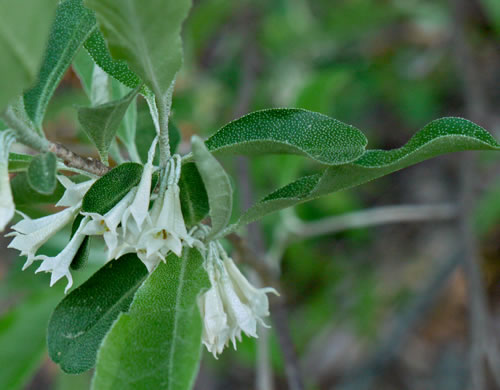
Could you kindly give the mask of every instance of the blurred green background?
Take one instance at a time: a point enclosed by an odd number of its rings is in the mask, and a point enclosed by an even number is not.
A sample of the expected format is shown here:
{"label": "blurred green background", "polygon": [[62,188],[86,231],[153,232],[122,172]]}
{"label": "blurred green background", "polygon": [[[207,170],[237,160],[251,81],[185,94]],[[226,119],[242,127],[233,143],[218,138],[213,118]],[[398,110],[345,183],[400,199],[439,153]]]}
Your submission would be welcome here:
{"label": "blurred green background", "polygon": [[[449,0],[258,0],[250,1],[196,0],[184,29],[185,63],[177,82],[173,104],[173,118],[182,133],[181,152],[187,152],[191,134],[210,135],[225,123],[247,112],[270,107],[299,107],[323,113],[360,128],[369,138],[369,148],[393,148],[401,146],[418,130],[438,116],[467,116],[462,71],[456,54],[455,23]],[[454,218],[351,229],[307,239],[294,238],[279,257],[272,251],[294,223],[312,223],[326,218],[387,205],[458,205],[460,153],[432,160],[354,189],[338,193],[265,218],[261,223],[267,255],[282,270],[281,291],[287,302],[289,326],[307,389],[466,389],[468,376],[467,355],[467,307],[464,275],[456,268],[456,249],[460,238]],[[0,330],[5,329],[0,339],[0,371],[14,370],[19,381],[5,385],[7,389],[42,389],[77,390],[89,387],[90,375],[67,376],[45,357],[44,336],[50,309],[62,297],[61,285],[48,291],[48,277],[20,271],[24,261],[5,248],[9,240],[1,238],[0,261]],[[495,323],[498,324],[500,288],[500,159],[486,152],[478,156],[474,212],[482,267]],[[273,383],[276,389],[288,389],[281,351],[273,327],[257,341],[245,338],[236,352],[228,348],[217,361],[205,353],[196,389],[256,389],[256,364],[268,340]],[[500,2],[496,0],[472,0],[467,3],[466,33],[483,80],[491,115],[483,122],[498,140],[500,133]],[[318,167],[297,157],[273,156],[254,159],[249,165],[250,175],[244,175],[245,161],[234,159],[222,159],[238,188],[242,182],[250,182],[254,200],[300,176],[317,171]],[[49,137],[84,155],[97,155],[76,124],[75,104],[87,104],[76,75],[69,71],[51,104],[46,126]],[[90,266],[78,276],[82,282],[100,262],[98,247]],[[63,235],[45,248],[56,252],[67,237]],[[16,320],[26,323],[21,335],[14,332]],[[235,206],[244,209],[246,202],[242,200]],[[46,295],[44,307],[38,303]]]}

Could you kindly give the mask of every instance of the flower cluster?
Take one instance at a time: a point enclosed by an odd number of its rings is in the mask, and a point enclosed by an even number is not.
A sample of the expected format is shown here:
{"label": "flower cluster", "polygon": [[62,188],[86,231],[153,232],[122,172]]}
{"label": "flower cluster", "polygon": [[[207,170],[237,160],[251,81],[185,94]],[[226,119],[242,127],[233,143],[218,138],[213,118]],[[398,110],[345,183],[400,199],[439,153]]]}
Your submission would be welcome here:
{"label": "flower cluster", "polygon": [[178,185],[181,165],[180,157],[176,154],[170,160],[165,173],[161,179],[159,195],[155,197],[151,210],[150,208],[152,175],[154,170],[151,159],[146,164],[138,186],[134,188],[109,211],[104,215],[93,213],[81,213],[91,219],[82,231],[83,234],[92,235],[102,235],[106,243],[108,261],[128,253],[136,253],[151,273],[160,261],[164,261],[168,253],[172,252],[180,256],[184,245],[192,247],[195,241],[187,231],[181,209],[180,192]]}
{"label": "flower cluster", "polygon": [[[87,235],[102,235],[107,247],[107,262],[128,253],[135,253],[151,272],[171,252],[180,257],[184,247],[197,247],[205,257],[204,265],[210,281],[210,288],[198,297],[198,303],[203,323],[203,343],[216,358],[231,341],[236,349],[236,340],[241,340],[242,333],[257,338],[257,324],[267,326],[262,320],[270,314],[267,293],[277,293],[273,288],[256,288],[245,278],[217,240],[205,242],[209,227],[200,223],[188,233],[181,210],[179,182],[182,161],[178,155],[174,155],[160,175],[158,190],[151,188],[156,167],[152,163],[156,144],[156,140],[152,145],[138,185],[133,188],[104,215],[82,211],[83,198],[96,180],[92,179],[77,184],[65,176],[58,176],[58,180],[66,189],[56,206],[65,208],[61,211],[38,219],[32,219],[21,213],[23,219],[12,227],[10,247],[19,250],[27,259],[24,270],[36,261],[42,261],[36,272],[51,272],[50,286],[66,276],[67,280],[66,292],[73,284],[70,266]],[[13,138],[9,132],[3,132],[0,136],[0,177],[7,177],[7,183],[0,182],[0,227],[4,227],[15,213],[8,178],[8,151]],[[66,226],[74,222],[80,214],[79,224],[65,248],[53,258],[39,253],[39,249],[52,237]]]}
{"label": "flower cluster", "polygon": [[240,341],[242,332],[251,337],[257,337],[257,323],[267,327],[262,318],[269,316],[269,305],[267,293],[279,294],[272,288],[255,288],[242,274],[218,241],[208,243],[205,266],[212,287],[198,298],[198,303],[203,323],[203,331],[202,340],[208,350],[216,358],[231,341],[236,350],[236,340]]}
{"label": "flower cluster", "polygon": [[[85,194],[96,180],[89,180],[77,185],[65,176],[57,177],[66,189],[62,198],[55,206],[68,207],[57,213],[37,219],[31,219],[22,213],[23,219],[11,228],[15,230],[8,235],[15,237],[8,246],[19,250],[27,259],[24,270],[37,260],[43,261],[36,272],[51,272],[51,286],[64,276],[68,279],[66,291],[72,286],[72,279],[70,268],[71,263],[86,236],[95,235],[103,235],[107,248],[107,262],[128,253],[137,253],[150,272],[167,256],[170,251],[180,257],[183,246],[192,246],[196,242],[187,231],[182,214],[178,182],[180,175],[181,161],[178,155],[172,156],[161,180],[159,194],[154,196],[153,204],[150,210],[150,202],[152,198],[152,177],[154,170],[152,162],[156,142],[153,142],[139,185],[133,188],[109,211],[103,215],[92,213],[81,212],[82,200]],[[83,216],[78,228],[65,248],[55,258],[37,254],[40,247],[65,226],[73,222],[79,213]]]}

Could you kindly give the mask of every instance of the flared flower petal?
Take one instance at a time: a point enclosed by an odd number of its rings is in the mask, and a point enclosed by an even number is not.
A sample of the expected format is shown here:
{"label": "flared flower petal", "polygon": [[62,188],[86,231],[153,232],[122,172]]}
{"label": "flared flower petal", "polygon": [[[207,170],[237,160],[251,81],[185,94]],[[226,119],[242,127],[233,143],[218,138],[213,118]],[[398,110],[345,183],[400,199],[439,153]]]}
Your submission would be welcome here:
{"label": "flared flower petal", "polygon": [[205,262],[205,266],[212,287],[200,297],[198,302],[203,321],[203,330],[202,339],[208,350],[216,356],[231,341],[236,350],[236,340],[241,340],[242,333],[252,337],[257,337],[257,323],[265,324],[262,318],[269,315],[269,305],[266,293],[277,293],[275,289],[269,288],[259,289],[250,284],[218,242],[210,242]]}
{"label": "flared flower petal", "polygon": [[65,289],[65,294],[71,287],[73,282],[71,273],[70,272],[70,266],[85,237],[82,231],[89,218],[87,217],[81,222],[80,226],[64,249],[55,257],[50,257],[43,255],[36,256],[33,260],[42,260],[41,264],[35,273],[42,272],[42,271],[51,273],[50,287],[52,287],[60,278],[67,277],[68,283]]}
{"label": "flared flower petal", "polygon": [[36,219],[31,219],[25,215],[23,219],[11,228],[15,231],[9,234],[15,237],[9,244],[8,247],[21,251],[21,256],[27,256],[27,261],[23,267],[23,271],[32,264],[37,251],[44,244],[53,236],[65,226],[74,220],[79,211],[79,204],[77,206],[65,209],[62,211],[51,215]]}
{"label": "flared flower petal", "polygon": [[227,320],[227,316],[224,310],[221,298],[217,289],[213,287],[199,297],[198,304],[203,322],[203,330],[202,339],[208,351],[212,353],[215,358],[221,353],[228,342],[230,338],[230,329]]}
{"label": "flared flower petal", "polygon": [[62,175],[58,175],[58,179],[61,184],[65,187],[65,191],[63,195],[60,200],[56,204],[56,206],[61,207],[73,207],[80,203],[86,193],[95,182],[95,179],[90,179],[84,182],[80,183],[75,183],[67,177]]}

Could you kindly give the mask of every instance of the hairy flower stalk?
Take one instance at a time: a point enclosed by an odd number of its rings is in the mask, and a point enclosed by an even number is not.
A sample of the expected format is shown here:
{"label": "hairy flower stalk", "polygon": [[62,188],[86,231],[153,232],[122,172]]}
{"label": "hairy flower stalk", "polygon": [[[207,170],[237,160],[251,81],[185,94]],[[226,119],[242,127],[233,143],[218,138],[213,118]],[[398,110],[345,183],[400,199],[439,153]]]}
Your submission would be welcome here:
{"label": "hairy flower stalk", "polygon": [[208,349],[216,358],[231,341],[236,350],[236,340],[241,341],[242,332],[251,337],[257,337],[257,323],[267,327],[263,319],[269,315],[269,305],[267,293],[279,294],[272,288],[254,288],[239,270],[218,241],[213,241],[208,244],[208,248],[204,265],[209,277],[211,288],[199,297],[198,303],[203,323],[203,330],[202,341]]}
{"label": "hairy flower stalk", "polygon": [[15,209],[9,178],[8,167],[9,152],[12,144],[15,140],[15,133],[10,130],[5,130],[0,133],[0,231],[3,231],[14,215]]}

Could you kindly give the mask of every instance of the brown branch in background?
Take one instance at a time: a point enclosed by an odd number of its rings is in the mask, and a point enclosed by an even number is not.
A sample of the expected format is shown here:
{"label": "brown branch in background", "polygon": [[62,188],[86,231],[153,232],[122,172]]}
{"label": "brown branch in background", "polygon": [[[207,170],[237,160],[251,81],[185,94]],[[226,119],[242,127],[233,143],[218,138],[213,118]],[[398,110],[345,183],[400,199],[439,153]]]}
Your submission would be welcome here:
{"label": "brown branch in background", "polygon": [[[468,285],[468,300],[469,316],[471,385],[474,390],[486,390],[486,379],[485,362],[496,382],[496,386],[500,389],[500,351],[498,347],[496,336],[492,328],[492,323],[487,303],[487,298],[480,266],[480,259],[477,240],[473,228],[473,212],[476,201],[476,196],[474,192],[477,175],[476,171],[477,167],[475,155],[469,152],[464,154],[461,161],[460,170],[461,185],[460,192],[461,211],[459,220],[460,230],[460,240],[463,250],[463,265]],[[451,7],[454,20],[454,50],[458,69],[463,78],[463,93],[467,116],[485,127],[490,122],[487,92],[477,62],[467,36],[467,19],[470,1],[464,0],[451,0]]]}
{"label": "brown branch in background", "polygon": [[[342,381],[337,387],[338,389],[361,390],[366,390],[373,389],[377,379],[388,365],[396,356],[401,347],[406,343],[413,330],[418,327],[419,324],[425,320],[429,313],[439,301],[439,297],[446,288],[450,279],[459,266],[462,261],[462,255],[459,251],[445,261],[437,267],[437,271],[432,272],[430,276],[419,293],[415,294],[415,297],[401,315],[398,315],[390,332],[383,339],[370,358],[366,360],[363,364],[355,368],[346,374]],[[310,363],[313,357],[309,356],[308,359]]]}
{"label": "brown branch in background", "polygon": [[[244,8],[242,15],[242,34],[244,38],[244,49],[242,61],[242,72],[238,96],[233,113],[233,117],[240,117],[251,109],[251,102],[254,94],[260,58],[256,38],[256,33],[259,17],[249,8]],[[285,370],[289,388],[293,390],[300,390],[304,389],[298,361],[290,334],[288,319],[284,297],[276,299],[271,298],[271,314],[282,353],[285,365]],[[237,162],[237,176],[242,199],[242,205],[246,210],[254,203],[249,164],[247,158],[239,158]],[[264,259],[266,254],[262,230],[259,223],[254,223],[248,226],[248,240],[255,252],[258,259]],[[276,286],[278,281],[276,276],[272,272],[269,266],[263,268],[261,261],[255,261],[260,275],[264,283]],[[253,256],[248,254],[253,252],[248,248],[244,248],[240,245],[240,254],[248,259]],[[272,282],[266,282],[271,278]]]}
{"label": "brown branch in background", "polygon": [[64,161],[65,165],[69,167],[76,168],[93,174],[98,176],[102,176],[112,169],[98,160],[89,157],[85,158],[71,151],[63,145],[56,143],[51,143],[49,146],[49,150]]}

